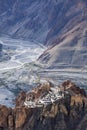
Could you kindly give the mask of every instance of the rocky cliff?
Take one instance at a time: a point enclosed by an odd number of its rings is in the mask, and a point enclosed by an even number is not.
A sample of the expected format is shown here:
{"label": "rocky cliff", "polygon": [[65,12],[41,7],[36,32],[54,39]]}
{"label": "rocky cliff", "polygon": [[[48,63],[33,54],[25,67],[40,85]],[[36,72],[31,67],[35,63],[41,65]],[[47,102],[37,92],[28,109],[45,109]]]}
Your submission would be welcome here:
{"label": "rocky cliff", "polygon": [[[23,102],[24,102],[27,95],[28,97],[30,92],[29,91],[28,95],[23,92],[20,94],[19,95],[16,100],[16,106],[14,109],[10,108],[8,108],[5,106],[0,105],[0,130],[45,130],[68,130],[86,130],[87,128],[87,97],[85,91],[76,86],[75,84],[69,81],[65,81],[60,87],[61,91],[68,92],[66,93],[64,98],[53,103],[42,107],[28,108],[30,107],[25,106]],[[41,92],[46,90],[48,91],[50,86],[45,86],[45,89],[41,86],[34,88],[33,92],[39,94],[40,97]],[[37,99],[37,96],[36,97]]]}

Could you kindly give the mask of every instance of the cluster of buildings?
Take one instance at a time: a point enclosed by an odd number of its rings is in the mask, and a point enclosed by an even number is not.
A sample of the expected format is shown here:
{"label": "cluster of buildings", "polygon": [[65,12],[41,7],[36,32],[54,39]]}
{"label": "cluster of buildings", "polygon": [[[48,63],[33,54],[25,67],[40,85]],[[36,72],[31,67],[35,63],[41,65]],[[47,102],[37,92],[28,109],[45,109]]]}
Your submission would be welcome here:
{"label": "cluster of buildings", "polygon": [[26,101],[25,99],[24,105],[30,108],[41,107],[46,106],[55,102],[64,97],[64,92],[59,89],[61,88],[52,86],[50,84],[48,85],[49,84],[45,85],[47,84],[43,85],[38,88],[34,90],[31,90],[33,91],[26,96]]}

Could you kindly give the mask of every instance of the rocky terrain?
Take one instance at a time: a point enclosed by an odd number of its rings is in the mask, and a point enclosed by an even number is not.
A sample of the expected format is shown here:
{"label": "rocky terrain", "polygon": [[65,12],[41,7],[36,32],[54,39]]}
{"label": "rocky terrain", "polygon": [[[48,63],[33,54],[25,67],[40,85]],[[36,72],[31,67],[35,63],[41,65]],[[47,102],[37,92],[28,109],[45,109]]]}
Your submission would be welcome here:
{"label": "rocky terrain", "polygon": [[0,33],[1,35],[5,34],[13,37],[20,38],[28,39],[34,42],[43,44],[47,46],[48,46],[48,48],[39,58],[39,62],[44,64],[48,68],[55,68],[59,69],[61,68],[68,69],[66,68],[72,69],[70,68],[77,69],[82,69],[86,70],[87,68],[87,39],[87,1],[85,0],[71,0],[73,1],[67,0],[43,0],[45,1],[39,0],[36,1],[32,0],[25,0],[27,1],[17,0],[1,0],[0,3]]}
{"label": "rocky terrain", "polygon": [[20,0],[1,0],[0,3],[0,33],[3,34],[8,34],[8,35],[20,38],[32,39],[36,41],[36,40],[42,43],[45,41],[47,34],[50,28],[48,26],[48,22],[49,16],[51,12],[50,13],[50,8],[54,8],[56,4],[57,3],[53,0],[43,0],[45,1],[39,0],[36,1],[32,0],[28,0],[24,1]]}
{"label": "rocky terrain", "polygon": [[[13,99],[12,92],[16,96],[19,91],[24,90],[30,90],[34,81],[35,77],[35,72],[40,74],[40,67],[43,68],[43,66],[35,64],[31,64],[25,65],[25,63],[30,63],[42,52],[44,53],[38,58],[38,62],[43,64],[47,69],[43,70],[45,74],[42,73],[42,78],[46,74],[47,79],[49,74],[52,79],[54,79],[62,81],[69,78],[74,79],[81,83],[82,87],[86,88],[86,73],[81,73],[81,76],[77,73],[73,74],[67,74],[63,72],[62,75],[55,69],[59,69],[61,73],[61,69],[65,70],[80,70],[81,72],[86,71],[87,73],[87,0],[26,0],[0,0],[0,37],[2,44],[0,41],[0,71],[0,89],[1,103],[9,104],[8,102],[10,98]],[[19,94],[15,101],[15,107],[11,108],[4,105],[0,105],[0,130],[61,130],[87,130],[87,95],[84,89],[80,88],[70,81],[66,81],[58,87],[51,83],[37,85],[34,89],[27,93],[23,91]],[[56,95],[57,91],[50,96],[49,101],[48,98],[49,92],[52,94],[51,87],[53,90],[54,86],[56,89],[60,88],[60,96]],[[40,49],[46,46],[46,50],[44,52]],[[21,68],[18,69],[16,65],[20,64]],[[1,73],[4,68],[9,70]],[[40,78],[40,76],[36,73],[36,77]],[[39,49],[36,45],[40,45]],[[55,70],[49,70],[53,68]],[[56,75],[57,73],[61,76]],[[13,38],[9,40],[10,37]],[[34,73],[32,71],[35,69]],[[16,67],[16,69],[12,68]],[[54,71],[55,73],[51,72]],[[36,68],[33,67],[36,66]]]}
{"label": "rocky terrain", "polygon": [[69,69],[67,68],[73,69],[71,68],[78,69],[82,70],[80,69],[86,70],[87,66],[87,59],[86,61],[87,53],[87,2],[85,1],[80,0],[76,1],[68,1],[68,0],[64,2],[64,6],[63,4],[62,7],[55,19],[55,25],[49,32],[47,36],[46,43],[46,44],[48,47],[48,49],[39,57],[39,61],[46,65],[47,68],[66,69]]}
{"label": "rocky terrain", "polygon": [[[26,94],[25,92],[21,92],[17,98],[16,99],[16,105],[14,109],[10,108],[5,107],[7,106],[0,105],[0,130],[45,130],[68,130],[86,130],[87,128],[87,96],[84,90],[80,88],[70,81],[65,81],[60,87],[61,91],[65,93],[65,97],[51,104],[41,107],[30,108],[24,105],[24,102],[27,96],[29,96],[29,94],[30,92]],[[53,88],[53,84],[45,84],[45,86],[40,85],[32,90],[35,95],[35,98],[41,96],[42,92],[47,90],[47,92],[52,85]]]}

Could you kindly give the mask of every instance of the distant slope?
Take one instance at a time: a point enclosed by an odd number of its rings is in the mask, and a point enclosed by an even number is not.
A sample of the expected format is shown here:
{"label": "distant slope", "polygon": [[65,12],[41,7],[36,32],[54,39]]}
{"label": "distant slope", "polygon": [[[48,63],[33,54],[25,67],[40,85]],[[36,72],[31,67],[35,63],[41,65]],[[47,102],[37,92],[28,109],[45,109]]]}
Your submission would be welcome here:
{"label": "distant slope", "polygon": [[40,56],[39,60],[40,62],[46,64],[47,67],[56,68],[64,68],[68,67],[83,68],[87,66],[87,0],[35,0],[0,0],[0,34],[7,34],[13,37],[30,39],[37,42],[44,43],[49,48]]}
{"label": "distant slope", "polygon": [[[69,24],[70,19],[77,18],[78,20],[78,14],[83,15],[86,4],[86,0],[71,0],[73,1],[67,0],[27,0],[0,0],[0,34],[7,34],[14,37],[21,38],[31,39],[36,40],[47,45],[48,43],[52,43],[54,40],[56,36],[64,31],[68,31],[64,29],[67,24]],[[76,24],[76,22],[73,23]]]}
{"label": "distant slope", "polygon": [[[46,40],[46,45],[48,45],[48,46],[55,43],[55,42],[57,43],[62,41],[63,40],[63,36],[62,38],[61,35],[73,30],[73,28],[77,28],[77,32],[78,31],[80,30],[81,33],[81,31],[79,27],[75,27],[80,25],[77,24],[83,23],[81,22],[87,21],[87,1],[85,0],[76,0],[78,1],[74,0],[70,1],[71,0],[64,0],[66,1],[62,1],[64,2],[60,4],[59,3],[56,5],[56,9],[55,13],[53,10],[54,13],[51,13],[50,19],[49,21],[49,25],[51,26],[51,25],[53,26],[49,28],[51,29],[50,30],[48,33]],[[86,28],[87,26],[84,25],[84,28]]]}
{"label": "distant slope", "polygon": [[43,43],[45,40],[50,28],[49,28],[48,24],[48,20],[50,13],[50,9],[55,7],[55,1],[53,0],[21,0],[0,0],[0,32],[1,34],[4,33],[14,37],[23,38],[31,39],[36,40]]}
{"label": "distant slope", "polygon": [[0,0],[0,33],[3,33],[8,34],[12,36],[27,38],[36,40],[41,41],[46,43],[51,39],[52,39],[59,33],[60,33],[67,23],[73,18],[79,14],[83,15],[84,12],[83,7],[84,9],[86,4],[83,4],[87,1],[85,0],[71,0],[73,1],[67,0],[43,0],[45,1],[40,0],[34,1],[36,0],[25,0],[27,1],[19,0]]}
{"label": "distant slope", "polygon": [[[87,68],[87,3],[84,1],[75,1],[73,0],[71,3],[73,3],[72,6],[69,6],[70,4],[68,0],[65,0],[68,2],[67,5],[62,8],[63,12],[63,14],[59,13],[61,14],[59,17],[59,21],[57,20],[55,25],[48,34],[47,39],[46,46],[47,44],[48,48],[39,58],[39,61],[44,64],[49,68],[59,68],[57,69],[63,68],[61,69],[70,68],[78,68],[83,69]],[[66,5],[66,1],[65,3],[65,5]],[[66,8],[67,7],[68,6],[68,8]],[[74,1],[74,3],[73,2]]]}

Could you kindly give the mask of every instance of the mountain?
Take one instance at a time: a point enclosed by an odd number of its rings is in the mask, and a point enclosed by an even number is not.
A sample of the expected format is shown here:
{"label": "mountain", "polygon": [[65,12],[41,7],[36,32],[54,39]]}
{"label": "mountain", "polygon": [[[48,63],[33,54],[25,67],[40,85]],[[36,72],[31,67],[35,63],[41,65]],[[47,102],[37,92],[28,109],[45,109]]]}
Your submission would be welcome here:
{"label": "mountain", "polygon": [[55,19],[55,24],[49,32],[47,36],[45,45],[49,46],[48,47],[48,49],[39,57],[39,61],[44,64],[48,68],[56,68],[58,69],[63,68],[61,69],[69,68],[73,68],[86,69],[87,67],[87,2],[85,1],[77,0],[79,1],[72,1],[66,0],[62,6],[61,9],[57,15]]}
{"label": "mountain", "polygon": [[6,34],[12,36],[12,37],[28,39],[37,42],[35,41],[42,43],[48,47],[48,48],[39,58],[40,63],[42,63],[46,64],[46,67],[51,68],[72,68],[70,67],[77,68],[86,68],[87,64],[87,1],[85,0],[71,0],[73,1],[67,0],[36,0],[38,1],[32,0],[25,0],[27,1],[19,0],[1,0],[0,3],[0,34]]}
{"label": "mountain", "polygon": [[43,43],[45,40],[50,28],[49,28],[48,24],[50,13],[51,13],[50,10],[51,9],[55,7],[55,1],[53,0],[36,0],[38,1],[32,0],[25,0],[27,1],[19,0],[1,0],[0,3],[0,33],[7,34],[14,37],[20,38],[24,38],[36,40]]}

